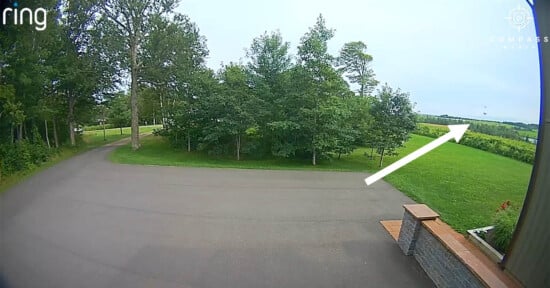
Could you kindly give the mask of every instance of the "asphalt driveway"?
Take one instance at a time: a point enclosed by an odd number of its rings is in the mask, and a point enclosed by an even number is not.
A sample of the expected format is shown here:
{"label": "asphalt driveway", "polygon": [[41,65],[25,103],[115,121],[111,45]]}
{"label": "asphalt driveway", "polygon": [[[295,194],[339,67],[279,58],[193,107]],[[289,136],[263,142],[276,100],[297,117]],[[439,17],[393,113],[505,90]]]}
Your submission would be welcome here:
{"label": "asphalt driveway", "polygon": [[378,222],[382,219],[401,219],[402,205],[413,201],[381,180],[367,189],[363,181],[365,174],[355,173],[186,168],[118,165],[104,160],[113,147],[102,147],[65,161],[29,179],[0,196],[0,287],[307,287],[432,287],[432,283],[413,259],[403,255],[396,244]]}

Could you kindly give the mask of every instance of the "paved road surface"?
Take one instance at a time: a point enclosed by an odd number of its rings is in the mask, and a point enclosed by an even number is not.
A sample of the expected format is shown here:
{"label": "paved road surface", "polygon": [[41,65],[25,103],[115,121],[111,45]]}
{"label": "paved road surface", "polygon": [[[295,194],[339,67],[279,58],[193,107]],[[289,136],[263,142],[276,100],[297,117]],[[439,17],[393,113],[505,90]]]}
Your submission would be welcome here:
{"label": "paved road surface", "polygon": [[105,157],[114,147],[103,147],[75,157],[37,175],[0,195],[0,287],[240,287],[432,287],[430,281],[413,259],[404,255],[378,222],[382,219],[399,219],[402,214],[402,204],[413,202],[382,181],[367,189],[363,183],[364,174],[356,173],[237,170],[116,165],[108,162]]}

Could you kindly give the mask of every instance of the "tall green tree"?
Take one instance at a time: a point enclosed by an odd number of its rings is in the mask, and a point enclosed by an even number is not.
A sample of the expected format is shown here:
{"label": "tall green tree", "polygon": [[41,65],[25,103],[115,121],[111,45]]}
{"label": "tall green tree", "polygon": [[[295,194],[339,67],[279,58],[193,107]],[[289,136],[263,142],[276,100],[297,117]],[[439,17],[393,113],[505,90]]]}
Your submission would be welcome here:
{"label": "tall green tree", "polygon": [[399,89],[394,90],[386,84],[380,88],[371,108],[373,123],[370,130],[370,137],[372,137],[372,144],[377,150],[380,156],[379,167],[383,166],[383,157],[387,155],[391,155],[395,154],[395,150],[403,145],[410,136],[410,134],[416,127],[416,115],[413,110],[413,106],[409,99],[409,95],[403,92]]}
{"label": "tall green tree", "polygon": [[266,85],[272,92],[272,93],[281,88],[281,78],[283,73],[289,70],[292,66],[292,60],[289,54],[290,43],[284,41],[279,31],[276,32],[266,33],[256,38],[254,38],[250,47],[247,51],[247,56],[249,60],[247,67],[253,76],[254,83],[258,85]]}
{"label": "tall green tree", "polygon": [[257,112],[256,117],[263,142],[264,152],[273,152],[274,136],[270,127],[270,123],[283,120],[283,114],[285,102],[285,97],[288,92],[290,70],[293,64],[289,53],[290,43],[284,41],[280,33],[278,32],[266,33],[254,39],[250,47],[247,51],[247,56],[249,60],[247,68],[251,76],[251,83],[258,98],[261,102],[262,107]]}
{"label": "tall green tree", "polygon": [[327,43],[334,35],[334,30],[327,28],[324,17],[320,14],[315,25],[302,37],[298,49],[298,67],[294,71],[292,78],[295,82],[293,97],[298,101],[294,104],[297,108],[295,122],[299,127],[301,138],[299,149],[305,152],[310,153],[313,165],[317,165],[318,156],[324,156],[328,153],[334,151],[337,139],[336,133],[338,129],[338,120],[344,109],[340,96],[347,90],[347,86],[341,76],[332,65],[334,59],[328,52]]}
{"label": "tall green tree", "polygon": [[370,65],[374,57],[366,53],[367,45],[360,41],[346,43],[341,50],[337,61],[340,66],[340,70],[345,73],[351,83],[359,85],[359,96],[366,96],[372,92],[378,84],[378,82],[375,78],[375,74]]}
{"label": "tall green tree", "polygon": [[131,79],[130,92],[130,99],[132,115],[131,128],[131,141],[133,150],[139,149],[139,123],[138,100],[139,75],[142,68],[143,60],[141,57],[143,54],[143,45],[150,34],[153,24],[154,19],[165,16],[173,11],[177,4],[178,0],[149,0],[145,1],[137,0],[106,0],[95,3],[99,9],[100,16],[107,19],[111,25],[106,25],[105,27],[108,33],[117,38],[119,42],[123,42],[125,46],[125,51],[128,51],[128,57],[125,58]]}
{"label": "tall green tree", "polygon": [[52,153],[46,143],[49,139],[48,131],[49,127],[48,121],[57,114],[63,114],[61,106],[55,101],[49,101],[58,93],[53,93],[51,88],[57,81],[57,64],[53,60],[60,47],[56,41],[62,34],[61,24],[59,20],[59,2],[54,0],[44,0],[39,3],[33,2],[23,2],[19,8],[35,9],[39,7],[44,8],[48,14],[46,31],[37,31],[33,25],[12,25],[9,20],[7,25],[0,25],[0,170],[4,175],[23,170],[32,165],[38,165],[45,160]]}
{"label": "tall green tree", "polygon": [[338,126],[335,151],[334,151],[338,156],[338,160],[343,155],[349,154],[354,151],[357,147],[365,147],[369,138],[368,134],[372,120],[369,109],[372,101],[369,97],[352,97],[354,93],[349,97],[342,98],[342,108],[338,118]]}
{"label": "tall green tree", "polygon": [[258,102],[248,82],[248,76],[244,67],[237,64],[232,63],[223,67],[218,76],[219,80],[221,84],[217,93],[212,94],[203,101],[210,108],[208,112],[211,120],[204,130],[203,141],[207,144],[212,146],[216,149],[224,151],[222,147],[228,143],[232,143],[228,146],[235,148],[233,150],[237,160],[241,160],[241,154],[247,130],[256,126],[255,113],[258,108]]}
{"label": "tall green tree", "polygon": [[52,61],[55,70],[51,77],[51,93],[60,99],[69,108],[66,114],[71,145],[76,145],[75,129],[78,123],[89,122],[92,115],[89,111],[92,111],[97,99],[112,91],[120,81],[116,76],[120,69],[118,65],[121,61],[119,42],[114,41],[112,33],[104,28],[108,22],[99,20],[103,19],[97,13],[98,8],[87,1],[69,1],[64,3],[64,8],[58,22],[60,31],[55,41],[57,49],[52,49]]}
{"label": "tall green tree", "polygon": [[[177,14],[170,20],[159,18],[155,19],[151,33],[144,45],[142,81],[144,86],[153,91],[158,95],[160,111],[163,116],[163,125],[167,127],[166,118],[174,118],[178,114],[178,129],[187,136],[187,150],[191,151],[193,135],[196,140],[197,120],[197,102],[200,92],[200,79],[205,68],[205,58],[208,54],[205,37],[201,36],[197,27],[187,16]],[[185,109],[185,112],[178,110]]]}

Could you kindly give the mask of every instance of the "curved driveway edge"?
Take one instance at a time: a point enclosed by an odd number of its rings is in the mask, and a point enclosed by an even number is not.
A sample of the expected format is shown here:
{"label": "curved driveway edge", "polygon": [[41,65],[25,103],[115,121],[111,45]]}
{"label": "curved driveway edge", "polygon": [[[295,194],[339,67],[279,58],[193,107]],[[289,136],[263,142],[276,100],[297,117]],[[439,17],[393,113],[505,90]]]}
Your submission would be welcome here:
{"label": "curved driveway edge", "polygon": [[392,238],[385,232],[379,223],[380,219],[401,219],[403,203],[414,203],[401,193],[382,181],[367,188],[364,184],[365,173],[249,170],[118,165],[107,161],[106,156],[115,146],[105,146],[74,157],[36,175],[5,192],[0,198],[0,287],[294,287],[429,287],[434,286],[414,260],[403,255]]}

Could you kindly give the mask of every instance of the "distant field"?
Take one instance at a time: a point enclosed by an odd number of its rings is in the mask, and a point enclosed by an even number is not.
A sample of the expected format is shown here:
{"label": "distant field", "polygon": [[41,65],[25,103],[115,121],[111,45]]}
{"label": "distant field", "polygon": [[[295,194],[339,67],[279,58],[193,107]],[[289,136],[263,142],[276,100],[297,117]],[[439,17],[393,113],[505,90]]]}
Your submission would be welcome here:
{"label": "distant field", "polygon": [[535,139],[539,138],[538,137],[538,131],[536,130],[531,130],[529,131],[525,130],[521,130],[523,131],[518,131],[519,135],[523,137],[527,137]]}
{"label": "distant field", "polygon": [[[384,179],[415,200],[427,204],[441,214],[442,218],[460,232],[477,227],[490,225],[495,211],[502,202],[509,200],[516,206],[521,206],[526,192],[532,166],[528,164],[454,143],[447,143]],[[324,161],[315,167],[311,166],[308,158],[302,161],[283,159],[253,160],[236,161],[230,157],[214,157],[194,152],[189,153],[171,148],[163,138],[157,137],[142,138],[142,148],[133,153],[128,145],[119,148],[110,155],[110,159],[117,163],[175,166],[187,166],[256,169],[328,170],[343,171],[367,171],[372,172],[378,170],[377,159],[369,160],[363,153],[370,153],[370,149],[358,149],[352,155],[343,156],[341,160]],[[400,149],[400,155],[396,157],[389,157],[384,160],[386,166],[434,139],[426,137],[413,135],[404,148]],[[370,188],[365,187],[365,192]]]}
{"label": "distant field", "polygon": [[[538,126],[539,125],[505,121],[503,122],[484,120],[471,119],[452,117],[446,117],[431,115],[418,115],[418,121],[422,123],[434,123],[443,124],[447,123],[454,124],[465,124],[467,123],[472,124],[471,130],[476,132],[518,140],[521,137],[527,137],[535,139],[538,138]],[[494,130],[486,127],[491,127],[495,128]]]}
{"label": "distant field", "polygon": [[482,124],[492,125],[497,126],[501,126],[505,127],[514,128],[515,126],[510,124],[493,121],[483,120],[467,120],[468,122]]}
{"label": "distant field", "polygon": [[427,123],[419,123],[416,125],[420,126],[424,126],[437,128],[444,129],[448,130],[448,125],[437,124]]}

